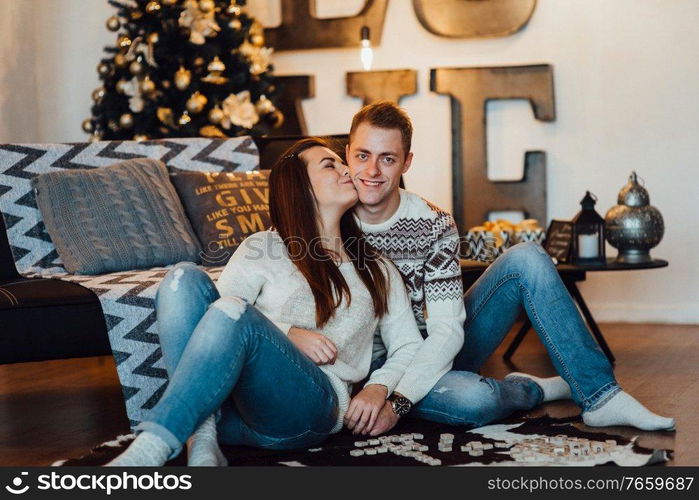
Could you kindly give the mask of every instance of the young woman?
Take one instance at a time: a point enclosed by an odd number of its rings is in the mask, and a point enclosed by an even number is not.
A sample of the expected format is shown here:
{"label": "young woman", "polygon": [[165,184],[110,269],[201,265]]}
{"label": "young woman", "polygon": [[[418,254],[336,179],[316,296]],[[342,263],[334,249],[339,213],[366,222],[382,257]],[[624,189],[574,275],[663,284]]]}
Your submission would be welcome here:
{"label": "young woman", "polygon": [[[293,145],[274,166],[270,176],[270,212],[273,228],[248,237],[234,253],[216,284],[194,264],[186,262],[175,265],[161,283],[156,296],[157,317],[164,362],[170,378],[168,387],[148,418],[135,428],[138,435],[127,450],[107,465],[116,466],[159,466],[177,455],[187,441],[189,465],[226,465],[217,443],[284,449],[314,446],[340,429],[347,414],[372,424],[422,342],[400,274],[371,247],[367,245],[349,210],[358,200],[346,166],[324,141],[311,137]],[[365,378],[370,368],[374,330],[378,327],[391,356],[384,366],[372,373],[363,390],[350,401],[350,386]]]}

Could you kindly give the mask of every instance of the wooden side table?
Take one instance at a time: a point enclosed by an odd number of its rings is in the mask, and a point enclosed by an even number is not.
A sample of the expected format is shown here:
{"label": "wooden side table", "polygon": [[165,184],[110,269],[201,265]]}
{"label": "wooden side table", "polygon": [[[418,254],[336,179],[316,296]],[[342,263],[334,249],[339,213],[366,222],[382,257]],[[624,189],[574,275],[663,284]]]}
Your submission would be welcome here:
{"label": "wooden side table", "polygon": [[[604,337],[575,283],[585,281],[587,272],[616,271],[633,271],[668,267],[668,261],[660,259],[655,259],[651,262],[635,264],[623,264],[615,262],[615,258],[608,258],[606,265],[588,265],[558,264],[556,267],[566,287],[578,306],[586,322],[598,344],[613,365],[615,358]],[[462,259],[460,263],[465,290],[469,288],[483,273],[488,268],[489,263]],[[525,314],[525,321],[503,356],[504,360],[509,360],[517,349],[532,326],[530,319]]]}

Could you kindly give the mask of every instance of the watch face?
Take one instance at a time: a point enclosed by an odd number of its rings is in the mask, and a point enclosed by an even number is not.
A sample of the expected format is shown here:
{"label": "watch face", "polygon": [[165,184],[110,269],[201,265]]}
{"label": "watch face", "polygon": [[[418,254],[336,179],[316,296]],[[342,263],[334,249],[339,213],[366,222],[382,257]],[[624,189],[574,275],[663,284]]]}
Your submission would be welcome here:
{"label": "watch face", "polygon": [[410,401],[406,398],[402,397],[396,397],[392,402],[392,406],[393,410],[397,415],[404,416],[408,414],[410,410],[412,405]]}

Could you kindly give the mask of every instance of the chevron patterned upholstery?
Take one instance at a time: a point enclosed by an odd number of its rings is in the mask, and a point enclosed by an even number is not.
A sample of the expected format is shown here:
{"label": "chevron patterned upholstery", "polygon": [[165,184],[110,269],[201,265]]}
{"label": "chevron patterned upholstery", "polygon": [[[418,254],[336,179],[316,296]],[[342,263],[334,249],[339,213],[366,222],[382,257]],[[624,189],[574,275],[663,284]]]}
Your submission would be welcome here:
{"label": "chevron patterned upholstery", "polygon": [[259,157],[257,147],[250,137],[228,139],[207,139],[201,138],[138,142],[126,141],[62,144],[28,145],[16,144],[0,145],[0,211],[4,215],[10,245],[17,269],[22,274],[30,273],[42,275],[48,275],[65,270],[45,227],[30,185],[31,178],[42,173],[65,169],[86,169],[107,166],[123,159],[143,157],[161,159],[171,172],[183,170],[196,171],[241,171],[258,169]]}
{"label": "chevron patterned upholstery", "polygon": [[[51,277],[79,284],[93,291],[98,297],[102,306],[111,346],[127,407],[127,413],[132,427],[142,420],[147,413],[157,402],[167,386],[168,377],[163,365],[158,335],[155,311],[155,295],[160,282],[168,271],[169,266],[133,271],[117,272],[94,276],[57,273]],[[216,282],[223,269],[222,267],[201,267]]]}
{"label": "chevron patterned upholstery", "polygon": [[[4,219],[10,247],[16,268],[24,277],[51,277],[78,283],[93,291],[98,297],[104,313],[109,339],[126,402],[126,409],[132,427],[138,424],[155,404],[167,385],[167,375],[161,363],[161,353],[155,319],[154,300],[158,285],[168,269],[164,267],[92,276],[67,274],[46,230],[30,184],[31,178],[42,173],[65,169],[86,169],[107,166],[121,159],[143,157],[161,159],[171,171],[237,171],[254,170],[259,167],[258,148],[250,137],[226,139],[176,139],[140,142],[124,141],[60,144],[0,144],[0,211]],[[220,268],[203,268],[216,280],[221,272]]]}

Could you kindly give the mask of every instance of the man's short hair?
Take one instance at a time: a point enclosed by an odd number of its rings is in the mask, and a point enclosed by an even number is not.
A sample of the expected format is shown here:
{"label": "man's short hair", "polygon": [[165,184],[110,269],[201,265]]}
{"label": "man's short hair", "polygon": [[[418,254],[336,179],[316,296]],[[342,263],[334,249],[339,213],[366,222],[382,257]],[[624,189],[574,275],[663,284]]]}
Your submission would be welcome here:
{"label": "man's short hair", "polygon": [[350,142],[353,134],[360,124],[366,122],[375,127],[387,129],[398,129],[401,134],[405,156],[410,152],[413,128],[409,117],[406,112],[395,104],[389,101],[380,101],[373,104],[367,105],[355,114],[353,118],[350,130]]}

